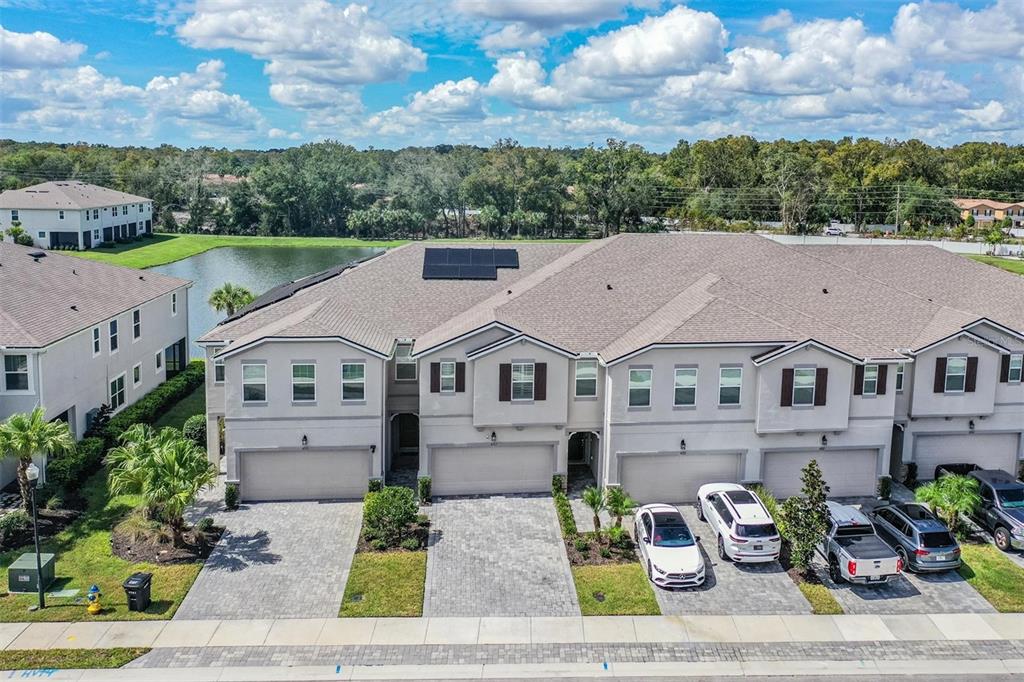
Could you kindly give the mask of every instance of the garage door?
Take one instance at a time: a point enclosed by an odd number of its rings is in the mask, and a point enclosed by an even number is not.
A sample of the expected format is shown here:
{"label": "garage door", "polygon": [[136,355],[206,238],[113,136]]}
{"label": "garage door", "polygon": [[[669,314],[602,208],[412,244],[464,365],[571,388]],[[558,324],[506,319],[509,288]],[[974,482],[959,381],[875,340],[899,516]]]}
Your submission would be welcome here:
{"label": "garage door", "polygon": [[812,459],[817,460],[825,481],[830,486],[830,495],[834,497],[874,495],[877,487],[877,450],[837,450],[833,451],[764,453],[762,477],[764,486],[780,499],[799,494],[802,488],[801,473],[804,466]]}
{"label": "garage door", "polygon": [[356,451],[325,451],[302,450],[298,451],[256,451],[240,453],[240,490],[243,501],[341,499],[362,497],[367,490],[370,471],[370,455],[366,450]]}
{"label": "garage door", "polygon": [[430,450],[430,465],[433,494],[446,495],[549,492],[555,467],[553,446],[549,445],[524,445],[488,446],[464,448],[439,448]]}
{"label": "garage door", "polygon": [[1020,434],[975,434],[973,435],[919,435],[914,438],[914,459],[918,464],[918,477],[923,480],[932,480],[936,466],[948,463],[973,463],[987,469],[1001,469],[1012,473],[1016,471],[1016,463]]}
{"label": "garage door", "polygon": [[667,455],[625,454],[619,453],[621,486],[628,494],[640,503],[662,502],[669,503],[691,502],[696,500],[697,489],[703,484],[713,482],[734,482],[740,479],[740,453]]}

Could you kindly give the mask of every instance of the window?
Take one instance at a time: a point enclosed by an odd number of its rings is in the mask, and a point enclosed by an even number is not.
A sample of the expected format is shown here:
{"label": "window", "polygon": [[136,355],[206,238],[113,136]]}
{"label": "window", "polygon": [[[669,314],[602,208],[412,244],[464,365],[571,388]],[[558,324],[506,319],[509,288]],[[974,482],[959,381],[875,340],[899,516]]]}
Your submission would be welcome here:
{"label": "window", "polygon": [[741,396],[742,367],[720,367],[719,395],[719,405],[739,405]]}
{"label": "window", "polygon": [[64,220],[65,218],[65,213],[63,210],[59,210],[58,213],[59,220]]}
{"label": "window", "polygon": [[224,383],[225,377],[225,368],[223,360],[215,360],[213,364],[214,370],[214,384],[220,384]]}
{"label": "window", "polygon": [[109,322],[109,335],[110,353],[115,353],[118,349],[118,323],[116,319]]}
{"label": "window", "polygon": [[171,295],[171,310],[172,316],[177,316],[177,295],[175,291]]}
{"label": "window", "polygon": [[125,375],[122,374],[110,382],[109,387],[109,403],[111,410],[116,410],[125,404]]}
{"label": "window", "polygon": [[365,400],[365,363],[342,363],[342,401],[360,401]]}
{"label": "window", "polygon": [[38,238],[43,239],[46,237],[46,232],[44,231],[39,231],[38,233],[37,231]]}
{"label": "window", "polygon": [[16,210],[11,210],[11,218],[12,222],[15,221],[19,221],[19,211],[15,209]]}
{"label": "window", "polygon": [[163,351],[157,351],[155,354],[155,363],[156,373],[160,373],[163,367]]}
{"label": "window", "polygon": [[896,392],[902,392],[904,383],[905,365],[903,364],[898,364],[896,368],[895,383],[895,388]]}
{"label": "window", "polygon": [[440,393],[454,393],[456,385],[456,362],[440,362]]}
{"label": "window", "polygon": [[1024,354],[1014,354],[1010,356],[1008,375],[1008,381],[1012,383],[1020,383],[1022,380],[1022,371],[1024,371]]}
{"label": "window", "polygon": [[94,357],[100,354],[101,350],[101,342],[100,337],[101,335],[99,326],[92,329],[92,353]]}
{"label": "window", "polygon": [[84,216],[85,214],[85,220],[88,221],[90,220],[90,211],[86,210]]}
{"label": "window", "polygon": [[395,365],[395,377],[396,381],[415,381],[417,378],[417,364],[415,360],[411,358],[412,348],[411,344],[401,344],[396,348]]}
{"label": "window", "polygon": [[29,383],[28,356],[23,354],[16,355],[4,355],[4,386],[6,391],[29,391]]}
{"label": "window", "polygon": [[141,383],[141,363],[136,363],[132,369],[132,373],[133,387],[138,387]]}
{"label": "window", "polygon": [[697,367],[680,367],[675,369],[674,386],[674,406],[694,406],[696,402]]}
{"label": "window", "polygon": [[792,398],[792,405],[797,406],[806,406],[814,404],[816,380],[816,368],[799,367],[794,369],[793,393]]}
{"label": "window", "polygon": [[123,215],[127,216],[128,214],[128,207],[129,206],[125,205],[122,207]]}
{"label": "window", "polygon": [[629,369],[628,397],[628,407],[645,407],[650,406],[651,401],[652,369]]}
{"label": "window", "polygon": [[310,402],[316,400],[316,368],[315,364],[292,364],[292,400],[296,402]]}
{"label": "window", "polygon": [[115,218],[118,214],[118,208],[119,207],[116,206],[112,207],[112,216],[115,216]]}
{"label": "window", "polygon": [[93,231],[93,240],[95,241],[99,241],[100,239],[100,230],[96,229],[94,230]]}
{"label": "window", "polygon": [[133,334],[133,339],[136,340],[141,337],[141,312],[138,308],[132,312]]}
{"label": "window", "polygon": [[868,396],[872,396],[877,394],[878,373],[878,365],[865,365],[864,369],[862,387],[862,394]]}
{"label": "window", "polygon": [[534,396],[534,363],[512,363],[511,371],[512,383],[511,397],[513,401],[533,400]]}
{"label": "window", "polygon": [[93,219],[99,219],[99,209],[94,209],[93,212]]}
{"label": "window", "polygon": [[944,387],[944,392],[955,393],[964,392],[965,388],[967,363],[967,358],[963,356],[947,357]]}
{"label": "window", "polygon": [[581,359],[576,361],[575,374],[575,397],[595,397],[597,394],[597,386],[598,364],[597,359]]}
{"label": "window", "polygon": [[267,398],[267,373],[265,364],[243,364],[243,402],[266,402]]}

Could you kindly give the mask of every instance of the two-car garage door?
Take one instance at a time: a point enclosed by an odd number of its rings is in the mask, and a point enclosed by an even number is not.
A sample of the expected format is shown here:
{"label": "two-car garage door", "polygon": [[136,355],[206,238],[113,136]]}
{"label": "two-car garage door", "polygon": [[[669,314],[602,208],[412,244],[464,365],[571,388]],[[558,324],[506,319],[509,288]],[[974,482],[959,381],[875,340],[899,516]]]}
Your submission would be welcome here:
{"label": "two-car garage door", "polygon": [[659,502],[676,503],[696,501],[698,487],[706,483],[739,481],[741,477],[741,458],[739,453],[693,454],[674,454],[619,453],[619,460],[621,468],[620,479],[622,488],[634,499],[641,503]]}
{"label": "two-car garage door", "polygon": [[550,444],[511,444],[507,445],[465,447],[430,448],[430,468],[433,495],[451,495],[511,493],[533,493],[550,491],[555,467],[555,457],[554,446]]}
{"label": "two-car garage door", "polygon": [[812,459],[816,460],[830,489],[830,496],[834,497],[874,495],[877,484],[877,467],[878,451],[874,449],[858,450],[828,450],[812,452],[767,452],[763,454],[762,471],[762,484],[779,499],[800,494],[802,486],[801,475],[802,469]]}
{"label": "two-car garage door", "polygon": [[933,479],[936,466],[951,463],[972,463],[987,469],[1001,469],[1015,474],[1019,446],[1020,434],[1014,433],[997,434],[917,435],[914,441],[914,460],[918,465],[917,475],[919,479],[929,480]]}
{"label": "two-car garage door", "polygon": [[366,494],[370,472],[370,454],[368,449],[353,450],[266,450],[241,452],[239,459],[239,475],[241,498],[246,501],[272,501],[358,498]]}

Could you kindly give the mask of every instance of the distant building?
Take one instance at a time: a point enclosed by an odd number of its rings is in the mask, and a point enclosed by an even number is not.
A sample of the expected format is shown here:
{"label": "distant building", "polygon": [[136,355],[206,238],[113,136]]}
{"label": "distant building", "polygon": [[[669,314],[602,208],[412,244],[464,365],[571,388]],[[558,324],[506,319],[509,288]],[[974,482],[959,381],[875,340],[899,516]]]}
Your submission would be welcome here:
{"label": "distant building", "polygon": [[977,224],[991,223],[1002,220],[1007,217],[1011,218],[1013,228],[1024,228],[1024,202],[1007,203],[984,199],[955,199],[954,202],[960,210],[961,218],[965,220],[971,215]]}
{"label": "distant building", "polygon": [[146,198],[74,180],[47,182],[16,190],[0,192],[0,230],[6,231],[16,221],[32,236],[35,246],[45,248],[72,246],[82,249],[91,248],[101,243],[132,237],[152,232],[153,218],[153,200]]}

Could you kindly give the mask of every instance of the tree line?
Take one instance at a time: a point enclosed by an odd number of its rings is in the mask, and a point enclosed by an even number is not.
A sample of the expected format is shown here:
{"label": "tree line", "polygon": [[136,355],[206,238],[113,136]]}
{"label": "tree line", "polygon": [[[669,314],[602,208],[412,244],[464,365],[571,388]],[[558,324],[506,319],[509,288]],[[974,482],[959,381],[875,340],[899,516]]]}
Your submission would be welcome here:
{"label": "tree line", "polygon": [[611,139],[604,145],[581,148],[528,147],[506,138],[487,148],[464,145],[361,150],[334,140],[266,151],[160,146],[155,148],[0,141],[0,187],[17,188],[49,180],[78,179],[153,198],[162,230],[252,235],[349,236],[369,238],[466,237],[571,237],[666,229],[752,229],[766,225],[788,233],[815,231],[831,220],[849,224],[859,231],[897,223],[903,231],[920,232],[973,227],[961,222],[953,198],[976,197],[1014,201],[1024,199],[1024,146],[974,142],[943,148],[912,140],[760,141],[746,135],[680,143],[667,153],[652,153],[639,145]]}

